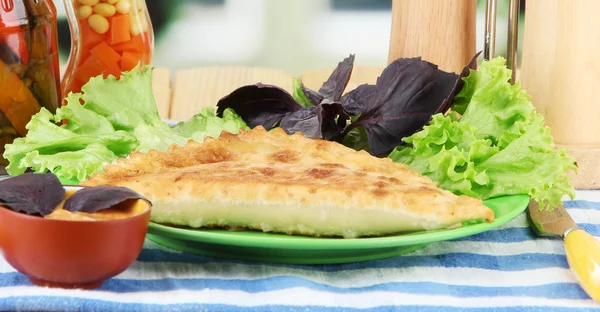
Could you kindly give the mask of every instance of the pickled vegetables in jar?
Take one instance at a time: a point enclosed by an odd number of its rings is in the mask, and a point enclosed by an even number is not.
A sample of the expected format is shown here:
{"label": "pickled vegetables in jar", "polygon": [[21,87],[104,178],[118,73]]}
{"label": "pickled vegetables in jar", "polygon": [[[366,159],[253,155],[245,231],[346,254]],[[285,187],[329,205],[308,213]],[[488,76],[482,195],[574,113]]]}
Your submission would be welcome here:
{"label": "pickled vegetables in jar", "polygon": [[[55,114],[60,100],[60,91],[56,13],[56,9],[51,0],[0,0],[0,155],[4,154],[4,146],[13,142],[16,138],[25,136],[27,132],[26,126],[34,115],[44,108]],[[8,164],[4,158],[0,156],[0,166]]]}
{"label": "pickled vegetables in jar", "polygon": [[122,72],[131,70],[138,65],[142,66],[150,64],[154,45],[154,36],[149,14],[144,0],[64,0],[70,25],[72,42],[69,60],[61,85],[62,97],[66,97],[71,92],[80,92],[83,85],[87,83],[91,78],[102,75],[105,79],[110,75],[119,78]]}

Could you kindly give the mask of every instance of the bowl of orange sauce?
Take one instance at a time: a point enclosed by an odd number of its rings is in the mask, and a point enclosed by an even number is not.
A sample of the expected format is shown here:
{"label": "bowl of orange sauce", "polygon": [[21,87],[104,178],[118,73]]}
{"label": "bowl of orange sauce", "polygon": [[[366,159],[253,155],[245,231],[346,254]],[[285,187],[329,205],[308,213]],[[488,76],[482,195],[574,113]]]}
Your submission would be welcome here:
{"label": "bowl of orange sauce", "polygon": [[[64,209],[65,202],[84,187],[72,186],[64,186],[64,197],[56,206],[53,211],[44,215],[28,214],[10,208],[8,204],[0,202],[0,251],[8,263],[19,272],[27,276],[34,285],[50,287],[91,289],[101,286],[104,281],[120,274],[133,264],[141,252],[148,227],[152,206],[151,202],[142,198],[129,198],[95,212],[72,211]],[[79,200],[79,204],[86,204],[85,200]]]}

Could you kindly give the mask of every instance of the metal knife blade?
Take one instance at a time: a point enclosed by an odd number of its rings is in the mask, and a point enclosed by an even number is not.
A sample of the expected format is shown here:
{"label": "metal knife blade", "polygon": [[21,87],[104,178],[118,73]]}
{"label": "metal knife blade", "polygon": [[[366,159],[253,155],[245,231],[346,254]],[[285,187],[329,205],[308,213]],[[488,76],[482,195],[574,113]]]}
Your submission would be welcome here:
{"label": "metal knife blade", "polygon": [[528,214],[531,220],[531,225],[538,236],[563,236],[568,230],[577,228],[577,226],[562,204],[554,207],[551,211],[543,210],[539,211],[539,204],[533,200],[531,200],[528,206]]}

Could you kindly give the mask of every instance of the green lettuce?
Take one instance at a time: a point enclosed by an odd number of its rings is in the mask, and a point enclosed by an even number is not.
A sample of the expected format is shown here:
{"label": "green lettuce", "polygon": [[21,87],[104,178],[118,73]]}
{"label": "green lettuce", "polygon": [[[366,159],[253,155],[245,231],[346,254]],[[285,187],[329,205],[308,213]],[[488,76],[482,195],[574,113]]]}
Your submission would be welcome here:
{"label": "green lettuce", "polygon": [[314,106],[305,94],[302,82],[300,78],[293,78],[293,92],[292,97],[293,95],[294,100],[304,107],[310,107]]}
{"label": "green lettuce", "polygon": [[407,164],[413,169],[439,183],[440,187],[451,191],[456,194],[485,199],[504,195],[527,194],[545,208],[561,204],[562,197],[567,195],[574,199],[575,191],[571,183],[570,170],[577,172],[576,164],[564,149],[556,149],[550,130],[544,123],[543,116],[537,113],[527,94],[518,83],[513,85],[509,83],[511,72],[505,65],[505,58],[499,57],[488,61],[483,61],[479,69],[471,72],[469,76],[464,78],[465,84],[463,88],[455,98],[454,112],[447,115],[439,114],[433,116],[429,124],[420,131],[403,139],[404,145],[399,146],[388,156],[395,161]]}
{"label": "green lettuce", "polygon": [[205,136],[209,136],[214,138],[218,138],[223,130],[236,135],[240,129],[250,130],[250,129],[239,115],[238,115],[231,109],[225,109],[222,117],[217,117],[215,114],[214,108],[208,107],[203,109],[189,120],[185,122],[181,122],[174,126],[173,130],[177,133],[185,137],[191,138],[202,143]]}
{"label": "green lettuce", "polygon": [[[44,108],[31,119],[27,126],[28,134],[5,146],[4,158],[8,160],[7,172],[11,175],[19,175],[29,169],[39,173],[52,172],[65,182],[78,183],[95,173],[101,172],[106,164],[111,163],[117,159],[126,157],[133,151],[147,152],[151,150],[166,151],[172,144],[185,145],[190,139],[202,142],[205,136],[218,137],[222,131],[237,133],[241,129],[249,129],[243,120],[232,111],[228,111],[222,118],[216,117],[211,109],[205,109],[190,120],[172,128],[161,120],[152,91],[152,66],[145,66],[128,72],[124,72],[119,80],[111,76],[104,80],[101,75],[91,79],[82,89],[82,93],[70,93],[66,99],[67,104],[57,109],[54,115]],[[67,124],[62,124],[61,120],[68,120]]]}
{"label": "green lettuce", "polygon": [[125,130],[130,131],[139,125],[144,124],[161,126],[163,123],[159,115],[152,88],[152,72],[153,68],[150,66],[145,66],[140,69],[136,69],[122,74],[119,80],[112,76],[105,79],[101,76],[90,79],[88,83],[82,87],[84,108],[93,111],[109,120],[112,125],[118,130]]}
{"label": "green lettuce", "polygon": [[[97,164],[91,165],[82,165],[89,167],[96,167],[104,161],[110,162],[118,157],[125,157],[139,145],[136,138],[128,132],[115,130],[110,124],[103,124],[94,118],[94,114],[83,114],[77,123],[82,124],[87,120],[92,124],[97,124],[98,128],[91,127],[87,132],[84,127],[77,126],[75,122],[72,126],[59,126],[58,124],[73,105],[81,105],[70,100],[66,106],[58,109],[55,116],[43,107],[31,120],[27,125],[28,132],[27,136],[15,139],[13,143],[5,145],[5,151],[3,156],[10,162],[6,169],[10,175],[18,175],[24,173],[28,167],[42,173],[46,170],[52,171],[59,167],[55,165],[46,168],[47,161],[41,158],[51,155],[55,156],[53,160],[65,156],[65,161],[71,161],[73,152],[81,151],[85,153],[85,149],[92,145],[97,144],[104,146],[112,153],[112,159],[104,156],[94,159]],[[56,164],[56,161],[51,161],[50,164]]]}
{"label": "green lettuce", "polygon": [[176,144],[182,146],[186,144],[189,139],[176,133],[167,125],[156,127],[143,124],[135,128],[133,132],[139,142],[139,146],[135,150],[144,153],[146,153],[151,150],[166,151],[171,145]]}
{"label": "green lettuce", "polygon": [[55,154],[50,154],[42,155],[36,150],[29,153],[23,158],[21,162],[31,168],[34,172],[39,173],[52,172],[56,175],[64,180],[71,181],[84,181],[90,173],[100,172],[106,164],[111,163],[118,158],[117,156],[104,145],[97,143],[93,143],[80,150],[74,151],[67,151]]}

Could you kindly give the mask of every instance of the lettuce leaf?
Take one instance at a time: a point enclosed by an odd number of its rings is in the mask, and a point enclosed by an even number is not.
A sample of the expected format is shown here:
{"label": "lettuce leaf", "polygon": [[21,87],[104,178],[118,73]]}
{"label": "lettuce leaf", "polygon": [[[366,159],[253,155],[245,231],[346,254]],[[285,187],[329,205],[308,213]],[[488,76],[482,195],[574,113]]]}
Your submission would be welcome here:
{"label": "lettuce leaf", "polygon": [[150,66],[145,66],[141,68],[135,68],[128,72],[124,72],[118,80],[113,76],[109,76],[105,79],[101,76],[90,79],[88,83],[82,87],[84,106],[85,109],[92,111],[108,119],[116,130],[122,130],[131,131],[140,124],[157,125],[163,124],[158,112],[152,89],[152,72],[153,68]]}
{"label": "lettuce leaf", "polygon": [[91,110],[86,109],[80,102],[82,99],[82,94],[78,93],[71,93],[66,97],[67,105],[59,108],[56,112],[55,116],[50,119],[53,121],[69,120],[69,122],[60,128],[71,131],[76,134],[86,134],[90,135],[114,132],[115,130],[109,120]]}
{"label": "lettuce leaf", "polygon": [[173,130],[180,135],[190,138],[194,138],[201,143],[206,135],[214,138],[218,138],[223,130],[233,134],[237,134],[240,129],[250,130],[242,118],[231,109],[225,109],[222,114],[222,117],[217,117],[213,108],[209,107],[206,107],[188,121],[179,123],[173,127]]}
{"label": "lettuce leaf", "polygon": [[29,153],[20,162],[25,165],[37,173],[42,173],[51,172],[64,180],[75,181],[82,181],[86,179],[89,174],[102,171],[104,166],[115,161],[118,157],[104,145],[97,143],[93,143],[83,149],[76,151],[68,151],[55,154],[42,155],[36,150]]}
{"label": "lettuce leaf", "polygon": [[185,137],[174,132],[171,128],[166,125],[163,127],[155,127],[143,124],[135,128],[133,132],[139,142],[139,146],[135,150],[144,153],[146,153],[151,150],[166,151],[171,145],[175,144],[183,146],[188,142],[188,138]]}
{"label": "lettuce leaf", "polygon": [[455,98],[456,104],[452,108],[454,112],[447,115],[437,114],[423,130],[403,139],[404,145],[398,146],[389,156],[395,161],[407,164],[413,169],[429,177],[438,183],[440,187],[451,191],[456,194],[486,199],[504,195],[527,194],[539,203],[541,207],[548,209],[555,205],[559,205],[564,194],[574,198],[575,192],[568,174],[569,170],[578,171],[575,162],[563,149],[556,149],[549,128],[544,123],[543,116],[537,113],[526,92],[522,90],[519,83],[512,85],[509,82],[511,71],[505,67],[505,61],[501,56],[489,61],[483,61],[478,71],[471,71],[470,75],[464,79],[465,85]]}
{"label": "lettuce leaf", "polygon": [[[127,157],[132,151],[146,152],[153,150],[166,151],[172,144],[185,145],[190,138],[202,142],[205,136],[218,137],[222,131],[237,133],[241,128],[249,129],[242,119],[230,110],[225,110],[223,118],[215,117],[213,109],[205,109],[189,121],[172,128],[163,122],[158,113],[152,90],[152,67],[147,66],[124,73],[118,81],[110,75],[106,80],[100,76],[93,78],[82,88],[83,93],[70,93],[66,100],[68,105],[58,108],[55,115],[43,108],[31,119],[27,126],[28,134],[5,146],[4,158],[8,160],[9,164],[6,169],[10,175],[19,175],[30,169],[39,173],[52,172],[62,180],[77,184],[93,174],[102,171],[105,165],[119,158]],[[61,124],[61,120],[68,120],[68,124]]]}
{"label": "lettuce leaf", "polygon": [[[32,118],[27,125],[28,133],[26,137],[18,138],[11,144],[6,144],[3,156],[10,162],[6,169],[10,175],[18,175],[24,173],[29,167],[41,173],[46,169],[55,169],[59,166],[45,166],[44,156],[53,155],[54,159],[63,157],[66,162],[72,161],[72,152],[84,150],[90,145],[97,144],[104,146],[116,157],[125,157],[139,145],[136,139],[132,134],[122,131],[117,131],[104,123],[104,128],[96,128],[92,131],[82,133],[80,127],[71,126],[80,133],[71,130],[64,126],[57,125],[72,105],[81,105],[71,101],[64,107],[58,109],[55,116],[44,108]],[[104,162],[108,157],[101,157],[88,160],[97,162],[94,164],[87,164],[82,167],[95,168]],[[79,122],[81,124],[88,120],[92,124],[100,122],[92,118],[93,114],[83,114]]]}
{"label": "lettuce leaf", "polygon": [[232,109],[226,109],[223,114],[222,118],[215,116],[214,108],[208,107],[203,109],[189,120],[185,122],[180,122],[172,128],[163,123],[152,126],[143,124],[134,129],[134,134],[139,141],[139,145],[135,150],[145,153],[153,149],[161,151],[166,151],[171,145],[175,144],[183,146],[191,139],[199,142],[203,142],[205,137],[209,137],[218,138],[224,130],[232,134],[237,134],[241,129],[250,130],[244,121]]}
{"label": "lettuce leaf", "polygon": [[295,100],[302,106],[305,107],[309,107],[314,106],[313,104],[308,98],[304,91],[304,87],[300,78],[293,78],[293,91],[292,95]]}

